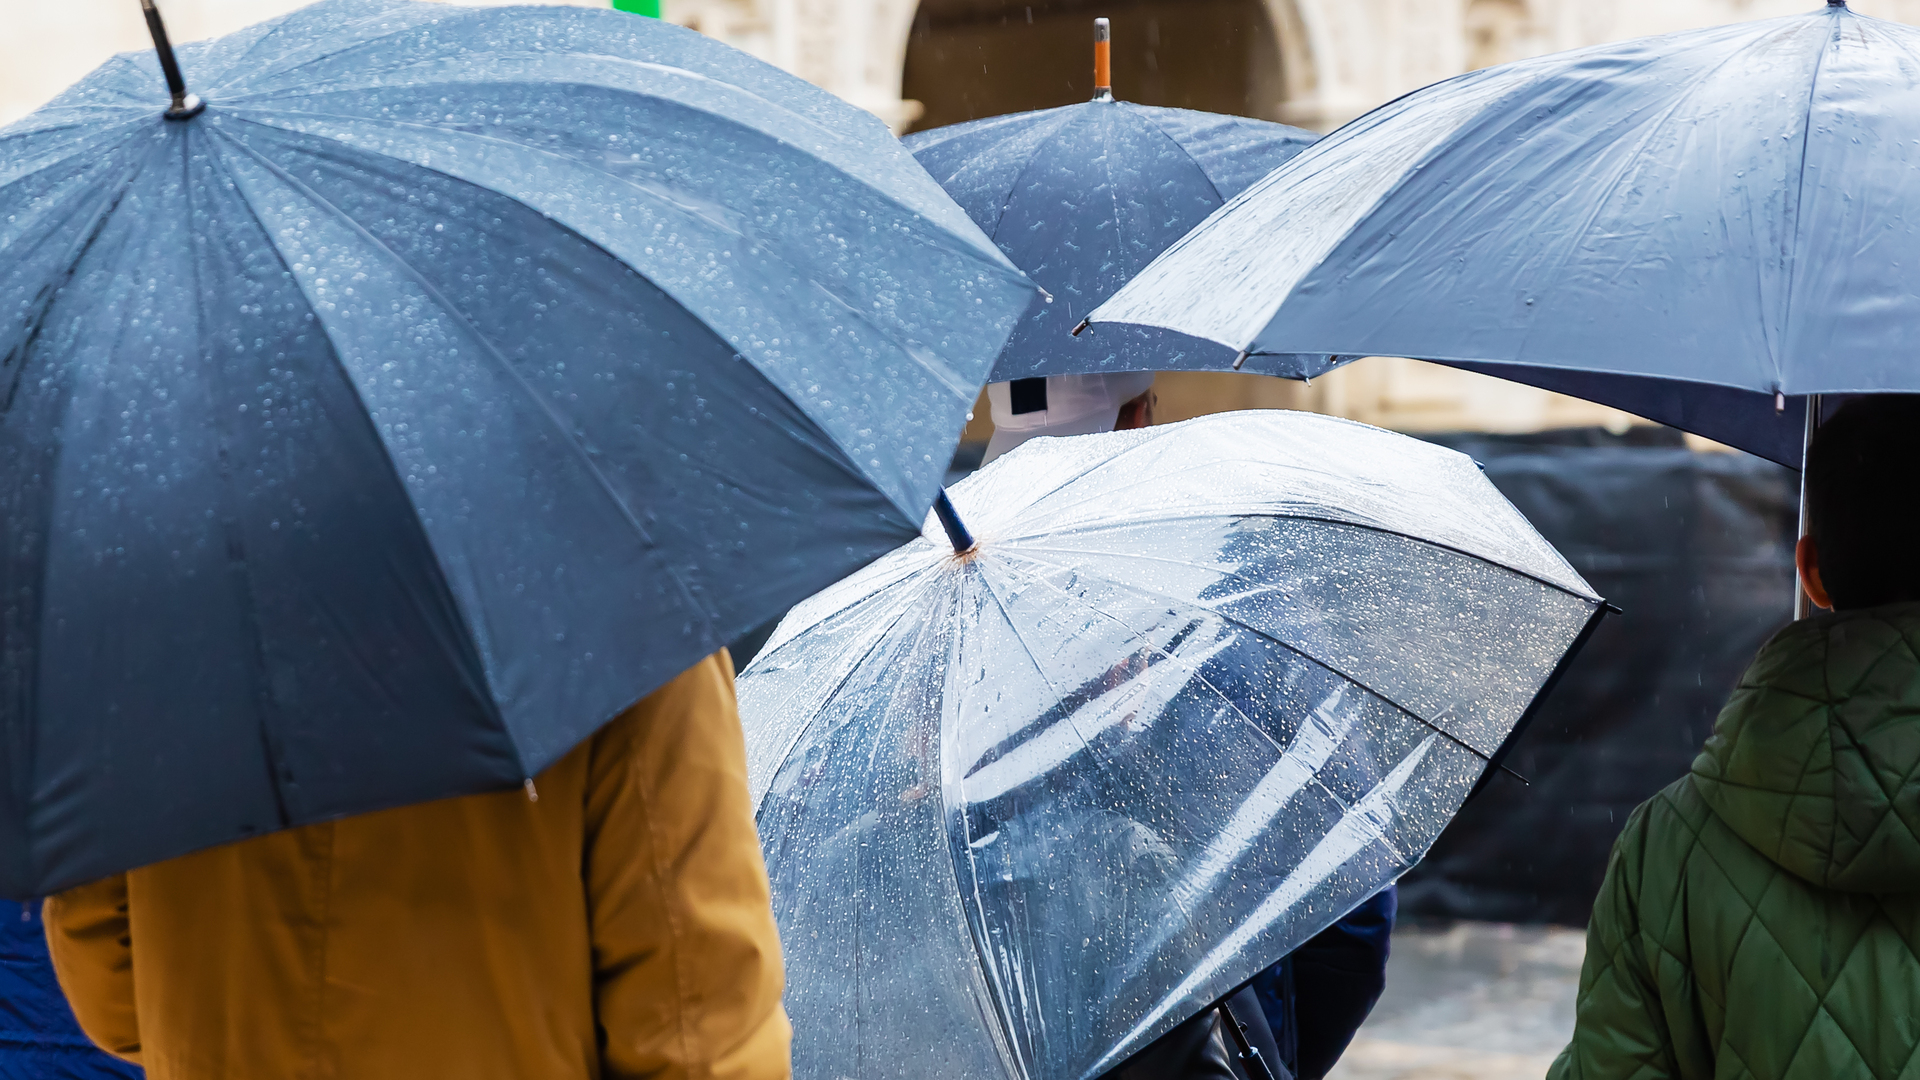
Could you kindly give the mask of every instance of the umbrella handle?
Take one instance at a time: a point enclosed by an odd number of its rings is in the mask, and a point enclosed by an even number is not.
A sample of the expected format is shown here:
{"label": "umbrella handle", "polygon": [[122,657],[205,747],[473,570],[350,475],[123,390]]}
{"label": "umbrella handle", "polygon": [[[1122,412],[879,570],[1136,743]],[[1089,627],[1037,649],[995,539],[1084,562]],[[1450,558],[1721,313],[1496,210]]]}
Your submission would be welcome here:
{"label": "umbrella handle", "polygon": [[171,120],[184,120],[196,115],[204,109],[204,103],[199,97],[188,92],[172,46],[160,14],[152,0],[141,0],[141,5],[171,97],[171,107],[162,115]]}
{"label": "umbrella handle", "polygon": [[1277,1080],[1272,1070],[1256,1048],[1251,1045],[1244,1028],[1223,1001],[1217,1008],[1223,1023],[1236,1045],[1236,1053],[1245,1070],[1253,1080]]}

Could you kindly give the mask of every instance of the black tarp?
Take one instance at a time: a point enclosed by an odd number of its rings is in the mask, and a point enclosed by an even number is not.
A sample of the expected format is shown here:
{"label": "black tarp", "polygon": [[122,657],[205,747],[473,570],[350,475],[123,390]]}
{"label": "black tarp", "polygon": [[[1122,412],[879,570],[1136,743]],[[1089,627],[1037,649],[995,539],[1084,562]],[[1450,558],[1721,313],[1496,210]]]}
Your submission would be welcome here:
{"label": "black tarp", "polygon": [[1597,590],[1625,612],[1604,622],[1514,746],[1506,764],[1532,785],[1498,774],[1470,802],[1402,885],[1401,910],[1411,915],[1585,925],[1614,839],[1632,808],[1686,772],[1730,690],[1760,645],[1790,618],[1794,581],[1791,555],[1797,509],[1797,473],[1748,455],[1689,451],[1675,432],[1648,427],[1619,438],[1593,428],[1517,436],[1458,435],[1433,437],[1479,459],[1490,478]]}

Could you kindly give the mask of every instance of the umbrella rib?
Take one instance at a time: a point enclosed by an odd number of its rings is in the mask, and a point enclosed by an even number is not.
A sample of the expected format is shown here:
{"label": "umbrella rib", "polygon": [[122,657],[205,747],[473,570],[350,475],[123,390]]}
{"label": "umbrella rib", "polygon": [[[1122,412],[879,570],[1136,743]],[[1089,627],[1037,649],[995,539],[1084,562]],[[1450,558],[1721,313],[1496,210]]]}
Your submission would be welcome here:
{"label": "umbrella rib", "polygon": [[[63,280],[69,280],[103,232],[122,202],[133,181],[143,169],[143,163],[135,159],[118,185],[109,187],[100,200],[95,219],[81,240],[75,242],[71,256],[64,261]],[[10,412],[27,363],[27,355],[39,338],[59,293],[58,289],[47,289],[45,301],[34,314],[30,331],[23,337],[16,353],[18,360],[0,398],[0,417]],[[49,549],[44,545],[34,570],[34,616],[37,621],[44,616],[44,604],[51,561]],[[27,725],[27,776],[38,775],[40,743],[36,725]],[[38,699],[38,670],[31,674],[32,688],[24,697],[31,701]],[[56,462],[62,457],[67,440],[56,440],[52,452]],[[31,871],[33,858],[30,852],[25,855]],[[48,498],[47,514],[51,517],[51,491]]]}
{"label": "umbrella rib", "polygon": [[[86,231],[84,238],[75,242],[69,257],[65,259],[61,274],[62,281],[70,280],[119,207],[134,180],[144,168],[143,162],[135,160],[117,184],[107,185],[94,221]],[[12,377],[6,381],[4,394],[0,394],[0,416],[10,411],[26,365],[26,354],[38,339],[44,327],[46,318],[58,297],[59,289],[46,289],[45,298],[29,321],[30,328],[22,338],[15,353],[20,359],[13,367]],[[0,356],[0,366],[4,366],[6,358]]]}
{"label": "umbrella rib", "polygon": [[[959,400],[971,401],[973,395],[920,355],[922,350],[916,348],[896,331],[873,321],[860,307],[829,289],[812,275],[805,273],[770,247],[749,236],[735,232],[748,243],[753,243],[766,262],[774,262],[793,271],[792,277],[805,281],[822,294],[835,302],[879,336],[895,347],[897,351],[925,371],[936,381],[952,389]],[[706,221],[697,215],[681,209],[648,188],[611,173],[598,169],[579,159],[517,141],[468,132],[460,132],[461,136],[542,155],[588,170],[612,183],[616,183],[636,193],[653,205],[657,205],[696,221]],[[733,347],[733,343],[710,324],[707,318],[670,289],[646,274],[624,257],[540,209],[529,205],[510,192],[496,191],[500,196],[511,199],[531,212],[547,217],[556,227],[565,229],[584,243],[606,254],[610,258],[631,269],[684,307],[722,341]],[[443,136],[449,133],[444,129],[417,123],[374,119],[365,117],[284,110],[265,110],[256,108],[251,112],[279,112],[319,119],[336,119],[356,122],[379,123],[393,127],[432,132]],[[411,168],[416,168],[442,176],[459,183],[479,187],[475,182],[435,166],[391,155],[382,155]],[[275,132],[287,132],[312,138],[319,137],[269,123],[257,116],[251,117],[241,116],[241,120]],[[943,232],[938,225],[882,192],[876,192],[881,198]],[[769,385],[778,391],[804,413],[812,415],[801,402],[796,401],[768,377]],[[815,159],[860,183],[871,191],[875,190],[862,179],[849,174],[823,159]],[[908,239],[926,246],[933,246],[925,236],[913,235]],[[860,475],[878,488],[879,482],[861,470]],[[359,152],[372,154],[377,152],[343,143]],[[264,161],[264,157],[248,146],[249,153]],[[911,519],[915,514],[906,508],[900,509]],[[775,137],[781,145],[793,145]],[[357,223],[352,223],[355,229],[364,233]],[[967,251],[973,251],[972,245],[967,245]],[[988,265],[994,265],[984,260],[978,260]]]}
{"label": "umbrella rib", "polygon": [[[1041,664],[1024,637],[1014,628],[1012,635],[1028,658],[1034,670],[1047,685],[1049,697],[1057,699],[1062,697],[1058,686]],[[1006,1006],[995,993],[992,999],[1008,1047],[1019,1047],[1023,1041],[1015,1037],[1016,1025]],[[1082,746],[1095,760],[1103,765],[1103,772],[1113,772],[1112,765],[1086,737],[1070,713],[1062,721],[1068,724]],[[982,587],[1011,630],[1015,623],[1004,602],[983,574],[976,574]],[[958,881],[962,870],[957,864],[957,856],[950,841],[946,846],[949,857],[949,866]],[[984,957],[986,952],[977,938],[974,943],[977,957],[985,967],[993,967]],[[975,904],[984,905],[975,889]],[[969,879],[977,881],[978,873],[968,873]],[[1022,1073],[1027,1072],[1015,1053],[1016,1062],[1022,1065]],[[943,782],[942,795],[944,804],[946,789]]]}
{"label": "umbrella rib", "polygon": [[[1367,531],[1401,538],[1438,550],[1450,552],[1519,576],[1588,603],[1604,599],[1593,595],[1587,595],[1531,572],[1453,545],[1378,525],[1301,513],[1262,512],[1257,514],[1242,514],[1237,517],[1261,517],[1277,520],[1294,520]],[[1064,554],[1096,554],[1153,561],[1204,569],[1202,564],[1181,561],[1163,556],[1150,556],[1121,552],[1066,548],[1040,543],[1020,544],[1021,551],[1055,551]],[[1154,517],[1143,516],[1130,521],[1079,527],[1084,532],[1109,531],[1144,522],[1170,522],[1214,519],[1224,514],[1196,514]],[[1023,540],[1044,538],[1050,534],[1042,533],[1000,538],[1003,542],[1016,543]]]}
{"label": "umbrella rib", "polygon": [[[1556,280],[1574,256],[1576,250],[1631,169],[1638,162],[1645,147],[1706,82],[1766,39],[1762,37],[1736,48],[1693,81],[1651,121],[1638,140],[1632,153],[1626,155],[1607,182],[1605,194],[1594,201],[1579,229],[1567,232],[1567,243],[1555,264],[1552,275]],[[1521,338],[1522,351],[1533,330],[1530,325]],[[1463,358],[1488,362],[1488,357]],[[1778,356],[1772,359],[1778,376]],[[1649,66],[1660,58],[1655,58],[1642,67]]]}
{"label": "umbrella rib", "polygon": [[[784,132],[745,124],[733,115],[695,103],[614,84],[580,79],[541,81],[539,86],[590,88],[647,100],[662,101],[759,136],[822,164],[912,218],[958,242],[953,250],[964,249],[970,256],[1005,276],[1025,281],[1025,277],[991,241],[984,247],[947,228],[923,210],[899,199],[892,191],[789,138]],[[778,111],[789,120],[821,134],[822,138],[853,147],[861,146],[831,126],[806,116],[737,83],[661,63],[608,54],[590,54],[597,59],[692,77],[719,86]],[[274,97],[264,97],[245,107],[250,111],[264,113],[276,112],[319,119],[382,124],[430,131],[443,136],[454,133],[454,129],[364,115],[276,108]],[[579,158],[559,154],[529,143],[463,131],[458,134],[548,155],[585,168],[631,187],[638,187]],[[437,86],[471,88],[481,84],[473,80],[448,79],[410,84],[415,89]],[[345,83],[340,88],[344,90],[372,88]],[[505,78],[494,81],[509,85],[526,85]],[[907,238],[926,245],[927,241],[916,234]],[[239,111],[236,103],[228,108],[230,114]],[[525,57],[538,57],[544,54],[526,53]],[[291,94],[276,100],[291,100]]]}
{"label": "umbrella rib", "polygon": [[992,230],[988,232],[989,239],[994,241],[997,247],[997,233],[1014,196],[1021,186],[1021,182],[1038,162],[1039,150],[1050,140],[1056,138],[1073,122],[1081,118],[1072,112],[1067,115],[1057,117],[1055,123],[1043,138],[1036,138],[1036,145],[1016,173],[1007,190],[999,201],[1000,205],[999,211],[995,216]]}
{"label": "umbrella rib", "polygon": [[[1033,668],[1046,683],[1050,697],[1056,700],[1063,700],[1066,696],[1040,663],[1037,657],[1022,635],[1015,629],[1012,635],[1027,656]],[[1061,719],[1069,725],[1083,747],[1098,760],[1106,761],[1074,720],[1072,715],[1068,714]],[[993,601],[1010,628],[1017,624],[996,591],[982,575],[982,586]]]}
{"label": "umbrella rib", "polygon": [[[773,764],[767,775],[769,788],[762,801],[772,793],[772,781],[786,766],[796,748],[817,721],[826,705],[844,689],[861,666],[884,643],[892,629],[906,617],[907,609],[902,607],[874,637],[861,654],[850,662],[832,687],[821,692],[807,719],[796,726],[794,734]],[[861,604],[853,604],[833,614],[839,615],[856,609]],[[860,601],[864,603],[881,595],[877,593]],[[898,584],[912,580],[911,576]],[[800,692],[801,687],[796,687],[794,693]],[[756,818],[760,808],[755,807]]]}
{"label": "umbrella rib", "polygon": [[[534,406],[567,448],[636,533],[651,547],[652,538],[643,524],[619,496],[585,449],[572,434],[564,420],[526,381],[494,344],[460,313],[457,307],[410,264],[368,231],[354,218],[241,140],[229,138],[230,142],[238,146],[281,181],[342,222],[363,241],[401,268],[440,310],[465,331],[468,337],[509,379]],[[271,230],[261,221],[262,230],[271,237]],[[343,373],[351,380],[353,375],[343,369]],[[678,580],[678,576],[669,567],[668,572]]]}
{"label": "umbrella rib", "polygon": [[[1231,515],[1238,517],[1258,516],[1316,521],[1367,529],[1390,535],[1404,536],[1443,550],[1448,550],[1508,570],[1575,596],[1582,594],[1538,575],[1455,546],[1414,536],[1385,527],[1306,514],[1271,511],[1253,511]],[[1146,439],[1107,459],[1094,463],[1078,473],[1066,478],[1054,487],[1026,501],[1029,509],[1056,493],[1069,487],[1093,471],[1153,445],[1159,439],[1171,436],[1157,435],[1151,439]],[[1161,480],[1184,473],[1214,468],[1237,461],[1249,464],[1268,464],[1257,459],[1216,459],[1159,474],[1154,479]],[[1146,520],[1169,521],[1224,516],[1225,512],[1154,517],[1143,515],[1129,520],[1135,522]],[[1047,511],[1054,514],[1100,501],[1091,496]],[[1025,533],[1000,538],[1008,541],[1050,535],[1051,530],[1047,533]],[[1321,474],[1336,479],[1348,479],[1324,470],[1315,470]],[[1084,528],[1114,528],[1124,523],[1082,527]],[[1591,601],[1593,596],[1581,596]]]}
{"label": "umbrella rib", "polygon": [[[1791,318],[1795,283],[1798,277],[1802,211],[1806,196],[1806,173],[1813,132],[1814,105],[1828,52],[1835,34],[1824,37],[1809,84],[1801,137],[1801,155],[1794,193],[1793,226],[1793,257],[1789,262],[1780,323],[1780,348],[1790,339],[1789,326]],[[1778,353],[1772,358],[1775,370],[1775,389],[1784,393],[1784,366]]]}
{"label": "umbrella rib", "polygon": [[[534,404],[537,414],[545,418],[596,484],[649,550],[653,548],[652,538],[625,503],[612,491],[610,484],[551,409],[531,388],[500,352],[463,317],[418,271],[379,241],[350,216],[239,139],[222,133],[227,142],[236,146],[282,182],[345,224],[351,231],[402,269],[445,315],[466,331],[469,339],[479,346],[481,353],[505,371],[510,381]],[[676,587],[690,612],[704,615],[678,570],[669,564],[661,567]],[[342,362],[337,350],[330,350],[344,380],[365,409],[358,382]],[[235,186],[241,202],[254,216],[264,234],[272,241],[272,229],[258,215],[243,187]],[[384,439],[374,439],[398,480],[398,468]],[[496,718],[508,735],[517,757],[522,751],[496,708]],[[446,568],[440,564],[438,552],[429,544],[437,568],[446,581]],[[271,246],[284,267],[287,261],[277,244]],[[472,626],[465,627],[470,638],[475,634]],[[528,763],[523,759],[519,763],[524,772]]]}
{"label": "umbrella rib", "polygon": [[[221,528],[231,561],[239,553],[238,591],[243,607],[248,640],[247,659],[251,670],[253,695],[259,706],[255,726],[280,829],[293,825],[282,780],[286,762],[283,746],[269,721],[274,705],[265,651],[265,631],[259,608],[259,593],[255,582],[253,553],[236,524],[239,515],[232,513],[230,500],[234,497],[231,470],[222,467],[219,499],[224,520]],[[218,385],[225,367],[215,361],[207,347],[205,289],[200,256],[196,250],[188,260],[193,282],[193,295],[204,300],[194,305],[195,338],[201,349],[201,359],[216,382],[212,397],[218,401],[224,388]],[[182,196],[188,207],[188,220],[194,220],[195,187],[192,182],[192,163],[186,154],[180,163]],[[215,422],[217,454],[224,460],[229,449],[230,434],[223,411]]]}
{"label": "umbrella rib", "polygon": [[[137,128],[147,126],[141,121],[128,121],[118,126],[127,130],[116,132],[114,138],[88,140],[85,145],[76,147],[72,151],[39,163],[28,171],[0,184],[0,195],[18,185],[42,175],[48,170],[67,164],[81,157],[97,157],[121,150],[129,137],[137,133]],[[24,138],[84,127],[82,122],[39,129],[19,135],[0,138],[0,146],[12,138]],[[136,164],[122,181],[122,186],[130,182],[139,169]]]}
{"label": "umbrella rib", "polygon": [[1139,121],[1143,126],[1151,129],[1174,146],[1178,150],[1192,163],[1213,192],[1219,205],[1224,205],[1228,200],[1200,160],[1193,154],[1159,123],[1159,121],[1144,108],[1129,108],[1128,113]]}
{"label": "umbrella rib", "polygon": [[[1492,757],[1382,692],[1331,663],[1314,656],[1303,649],[1228,613],[1209,607],[1202,607],[1206,611],[1277,645],[1353,684],[1490,764]],[[1174,604],[1201,606],[1199,599],[1176,597],[1138,582],[1118,582],[1098,572],[1075,566],[1073,571],[1098,578],[1116,586],[1156,597]]]}
{"label": "umbrella rib", "polygon": [[[246,196],[243,189],[235,185],[236,196],[268,241],[268,249],[290,279],[298,281],[284,254],[272,241],[272,231]],[[491,720],[497,724],[518,758],[520,749],[492,692],[476,694],[477,699],[483,703]],[[343,384],[365,416],[367,407],[359,386],[344,367],[337,349],[329,342],[327,352],[338,369]],[[379,451],[396,483],[404,490],[404,482],[385,442],[376,434],[372,441]],[[439,579],[439,584],[451,597],[452,591],[445,569],[439,561],[439,555],[430,542],[426,546],[433,557],[433,568]],[[451,607],[460,619],[469,644],[473,642],[476,636],[472,627],[466,624],[466,615],[456,600]],[[483,681],[487,680],[484,664],[476,659],[478,675]],[[519,760],[521,771],[526,772],[526,761]],[[303,289],[301,295],[311,304]]]}
{"label": "umbrella rib", "polygon": [[[658,192],[619,175],[605,170],[582,158],[560,153],[530,143],[472,131],[462,131],[432,124],[361,115],[279,107],[270,101],[241,107],[233,106],[226,110],[228,114],[267,129],[318,139],[330,137],[272,124],[267,120],[276,115],[355,123],[376,124],[394,128],[428,132],[440,137],[457,136],[545,156],[588,171],[608,181],[629,188],[652,201],[663,202]],[[952,239],[961,240],[963,248],[977,260],[1010,278],[1025,276],[1009,262],[980,257],[984,253],[978,246],[954,234],[919,210],[902,202],[889,193],[828,159],[815,154],[780,134],[743,124],[729,115],[675,100],[676,105],[765,138],[770,142],[805,156],[858,184],[869,193]],[[468,185],[474,182],[437,166],[358,146],[335,137],[331,139],[362,153],[379,154],[406,165],[439,174]],[[638,96],[636,92],[603,84],[577,81],[573,85]],[[448,81],[443,83],[417,83],[416,87],[440,85],[470,88],[476,84],[466,81]],[[914,233],[907,236],[907,240],[925,246],[933,246],[925,236]],[[508,192],[488,188],[525,206],[525,202]],[[585,242],[603,250],[608,250],[571,228]],[[758,101],[767,102],[749,91],[741,92]],[[609,255],[626,264],[627,260],[609,251]],[[813,123],[788,111],[790,115],[804,123]],[[529,210],[549,216],[546,212],[528,206]],[[777,103],[767,103],[778,109]]]}
{"label": "umbrella rib", "polygon": [[[381,43],[399,35],[420,29],[424,25],[439,25],[459,19],[472,17],[472,13],[460,11],[456,8],[445,15],[440,15],[429,24],[408,23],[372,37],[361,39],[341,47],[306,57],[286,66],[248,73],[247,79],[254,80],[284,76],[311,65],[338,58]],[[246,58],[281,32],[285,27],[278,26],[250,45],[247,52],[230,64],[228,70],[239,71],[243,69]],[[243,93],[247,84],[240,82]]]}
{"label": "umbrella rib", "polygon": [[[1187,662],[1177,654],[1168,652],[1156,645],[1144,632],[1117,616],[1056,585],[1042,575],[1026,573],[1025,577],[1084,610],[1097,615],[1123,628],[1127,633],[1168,662],[1178,666],[1187,672],[1191,678],[1205,686],[1242,722],[1251,728],[1267,743],[1283,755],[1286,749],[1262,727],[1242,710],[1222,691],[1203,675],[1199,668]],[[1236,625],[1245,625],[1210,609],[1202,609]],[[1118,584],[1103,575],[1089,573],[1113,584]],[[1075,567],[1075,572],[1087,572]]]}

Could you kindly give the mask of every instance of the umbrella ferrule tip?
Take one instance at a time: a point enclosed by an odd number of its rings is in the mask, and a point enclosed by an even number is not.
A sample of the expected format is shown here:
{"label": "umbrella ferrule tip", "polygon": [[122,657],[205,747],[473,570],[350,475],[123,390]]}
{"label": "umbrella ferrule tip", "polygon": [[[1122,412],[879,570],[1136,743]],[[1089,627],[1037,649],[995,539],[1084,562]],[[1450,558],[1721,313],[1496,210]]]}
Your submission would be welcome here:
{"label": "umbrella ferrule tip", "polygon": [[162,114],[167,120],[186,120],[198,115],[205,110],[205,102],[197,95],[189,93],[178,100]]}

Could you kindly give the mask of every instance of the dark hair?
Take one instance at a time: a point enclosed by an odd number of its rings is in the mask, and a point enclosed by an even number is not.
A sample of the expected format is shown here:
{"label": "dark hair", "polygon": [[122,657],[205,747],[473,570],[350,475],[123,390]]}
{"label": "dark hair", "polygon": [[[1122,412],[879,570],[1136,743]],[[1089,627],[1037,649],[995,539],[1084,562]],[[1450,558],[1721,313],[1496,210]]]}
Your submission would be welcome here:
{"label": "dark hair", "polygon": [[1920,395],[1887,394],[1861,397],[1845,404],[1819,428],[1807,452],[1806,473],[1809,531],[1816,543],[1821,580],[1837,610],[1851,610],[1920,599]]}

